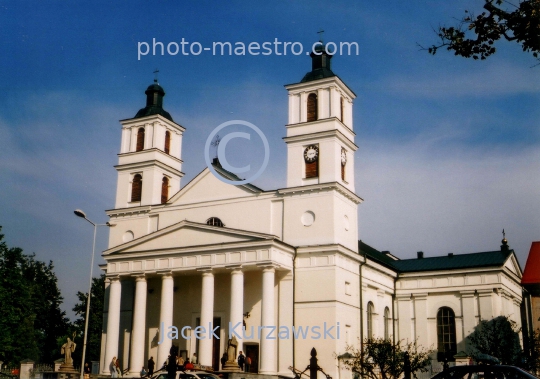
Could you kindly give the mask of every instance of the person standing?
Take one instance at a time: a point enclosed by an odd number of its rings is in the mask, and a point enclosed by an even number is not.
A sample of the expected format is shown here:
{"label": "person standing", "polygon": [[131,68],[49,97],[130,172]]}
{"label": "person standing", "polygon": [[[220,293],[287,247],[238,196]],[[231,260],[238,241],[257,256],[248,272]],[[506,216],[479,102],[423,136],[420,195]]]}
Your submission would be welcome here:
{"label": "person standing", "polygon": [[124,376],[122,374],[122,369],[120,359],[116,359],[116,369],[118,377],[122,378],[120,377]]}
{"label": "person standing", "polygon": [[250,372],[251,360],[252,359],[248,356],[246,356],[245,361],[245,372]]}
{"label": "person standing", "polygon": [[192,365],[193,364],[197,364],[198,362],[197,358],[197,354],[195,353],[194,352],[191,360]]}
{"label": "person standing", "polygon": [[241,370],[244,371],[245,357],[242,351],[239,352],[238,360],[238,364]]}
{"label": "person standing", "polygon": [[140,377],[142,378],[146,377],[147,373],[144,366],[143,366],[140,372]]}
{"label": "person standing", "polygon": [[167,367],[168,379],[176,379],[177,364],[175,350],[171,347],[169,358],[167,363]]}
{"label": "person standing", "polygon": [[153,359],[153,356],[151,356],[147,363],[148,369],[148,376],[151,377],[153,376],[155,365],[155,363]]}
{"label": "person standing", "polygon": [[116,368],[116,357],[113,357],[111,362],[109,366],[110,374],[111,372],[111,378],[117,378],[118,376]]}

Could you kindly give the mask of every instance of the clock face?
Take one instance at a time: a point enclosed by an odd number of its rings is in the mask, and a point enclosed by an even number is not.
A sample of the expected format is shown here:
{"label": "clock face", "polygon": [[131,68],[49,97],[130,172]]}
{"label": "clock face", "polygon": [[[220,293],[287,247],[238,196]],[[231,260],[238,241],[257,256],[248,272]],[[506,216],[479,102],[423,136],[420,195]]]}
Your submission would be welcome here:
{"label": "clock face", "polygon": [[316,145],[311,145],[307,147],[306,147],[304,151],[304,157],[306,162],[312,162],[316,160],[317,160],[319,151],[318,150],[318,146]]}
{"label": "clock face", "polygon": [[347,155],[345,150],[342,150],[341,153],[341,164],[344,165],[346,164],[347,160]]}

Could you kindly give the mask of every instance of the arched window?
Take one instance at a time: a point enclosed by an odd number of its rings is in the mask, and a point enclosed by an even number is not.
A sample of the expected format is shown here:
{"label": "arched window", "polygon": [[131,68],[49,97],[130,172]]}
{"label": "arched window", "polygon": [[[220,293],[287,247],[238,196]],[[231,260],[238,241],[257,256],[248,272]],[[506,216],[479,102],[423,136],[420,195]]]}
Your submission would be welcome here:
{"label": "arched window", "polygon": [[225,226],[221,220],[219,218],[215,217],[210,217],[206,222],[207,225],[223,227]]}
{"label": "arched window", "polygon": [[132,186],[131,201],[134,202],[141,201],[142,187],[142,176],[139,174],[137,174],[133,177]]}
{"label": "arched window", "polygon": [[388,307],[385,307],[384,314],[384,338],[385,340],[389,340],[390,322],[390,311]]}
{"label": "arched window", "polygon": [[139,128],[138,131],[137,136],[136,147],[136,151],[142,151],[144,148],[145,131],[144,128]]}
{"label": "arched window", "polygon": [[372,302],[368,302],[367,309],[367,336],[368,340],[372,340],[374,338],[373,331],[373,324],[374,306]]}
{"label": "arched window", "polygon": [[317,95],[313,93],[312,93],[308,95],[307,104],[307,120],[308,122],[317,120],[318,118],[318,112]]}
{"label": "arched window", "polygon": [[448,307],[441,307],[437,313],[437,328],[438,350],[437,357],[438,361],[443,361],[445,357],[450,361],[454,361],[454,356],[457,352],[456,339],[456,334],[455,315],[453,310]]}
{"label": "arched window", "polygon": [[161,203],[163,204],[167,202],[168,198],[169,180],[167,177],[163,177],[162,181],[161,198]]}
{"label": "arched window", "polygon": [[165,139],[164,152],[167,154],[169,154],[170,150],[170,145],[171,135],[169,131],[166,131],[165,135]]}

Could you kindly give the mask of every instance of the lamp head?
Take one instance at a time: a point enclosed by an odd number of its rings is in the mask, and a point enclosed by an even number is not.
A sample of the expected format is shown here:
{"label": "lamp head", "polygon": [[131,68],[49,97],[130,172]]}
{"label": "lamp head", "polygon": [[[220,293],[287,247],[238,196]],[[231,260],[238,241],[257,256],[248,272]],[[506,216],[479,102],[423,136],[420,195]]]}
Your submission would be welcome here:
{"label": "lamp head", "polygon": [[82,210],[78,209],[77,208],[74,212],[75,215],[79,217],[84,218],[86,219],[86,215]]}

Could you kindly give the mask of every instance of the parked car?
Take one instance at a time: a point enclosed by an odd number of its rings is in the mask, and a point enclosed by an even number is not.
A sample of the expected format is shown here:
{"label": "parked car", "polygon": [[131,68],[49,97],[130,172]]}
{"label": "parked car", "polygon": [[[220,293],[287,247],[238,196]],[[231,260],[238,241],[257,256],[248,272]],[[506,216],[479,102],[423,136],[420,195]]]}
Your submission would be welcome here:
{"label": "parked car", "polygon": [[448,369],[433,376],[432,379],[538,379],[537,377],[515,366],[497,365],[464,365],[462,366],[455,366]]}
{"label": "parked car", "polygon": [[[176,374],[176,379],[221,379],[221,378],[214,374],[204,371],[190,371],[186,372],[178,371]],[[165,371],[165,373],[161,373],[154,379],[168,379],[168,375]]]}

